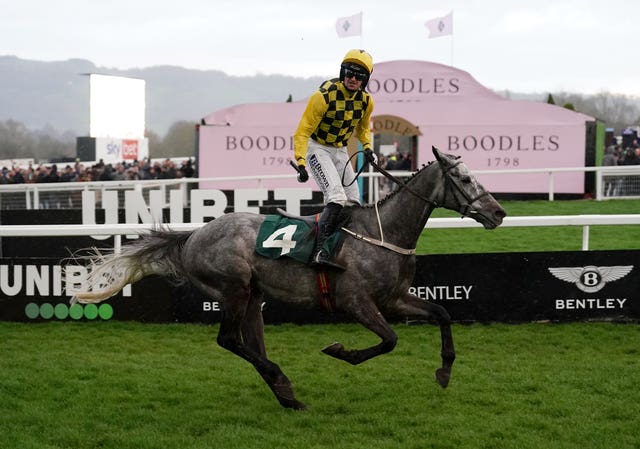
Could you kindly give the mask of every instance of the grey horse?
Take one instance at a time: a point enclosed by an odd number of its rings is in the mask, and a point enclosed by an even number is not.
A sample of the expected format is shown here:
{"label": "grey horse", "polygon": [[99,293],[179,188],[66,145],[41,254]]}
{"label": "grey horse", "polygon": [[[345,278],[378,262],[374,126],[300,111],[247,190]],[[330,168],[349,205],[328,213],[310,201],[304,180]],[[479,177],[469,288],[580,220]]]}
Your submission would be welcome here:
{"label": "grey horse", "polygon": [[[455,356],[449,315],[444,308],[408,293],[415,271],[415,246],[434,208],[443,207],[473,218],[487,229],[493,229],[501,224],[507,212],[477,181],[458,157],[442,153],[433,147],[436,160],[416,172],[404,186],[373,205],[349,207],[343,209],[343,227],[348,233],[334,256],[336,261],[347,268],[343,271],[333,270],[327,273],[328,291],[336,310],[346,313],[382,339],[378,344],[362,349],[347,349],[337,342],[322,349],[324,353],[355,365],[393,350],[398,337],[384,317],[435,319],[440,326],[442,367],[436,370],[436,380],[443,388],[448,385]],[[191,284],[207,297],[220,303],[222,315],[217,341],[219,345],[251,363],[262,377],[283,407],[303,410],[306,405],[296,399],[291,383],[278,365],[267,358],[264,342],[264,327],[261,305],[265,299],[275,299],[293,306],[308,308],[317,307],[321,298],[316,271],[309,266],[289,258],[270,259],[256,253],[256,239],[265,215],[246,213],[229,213],[192,232],[181,232],[162,229],[143,235],[137,240],[123,246],[119,253],[97,254],[91,260],[93,266],[89,280],[90,291],[76,293],[71,302],[96,303],[115,295],[126,285],[153,274],[168,276]]]}

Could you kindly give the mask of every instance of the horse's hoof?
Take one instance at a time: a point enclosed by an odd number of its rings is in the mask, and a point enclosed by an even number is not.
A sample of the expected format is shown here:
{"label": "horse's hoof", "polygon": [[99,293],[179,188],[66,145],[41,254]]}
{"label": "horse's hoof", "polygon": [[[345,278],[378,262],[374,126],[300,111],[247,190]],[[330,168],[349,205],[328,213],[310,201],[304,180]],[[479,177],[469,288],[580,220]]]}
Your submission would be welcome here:
{"label": "horse's hoof", "polygon": [[326,347],[321,350],[322,352],[331,356],[336,357],[344,348],[342,344],[338,342],[335,342],[330,345]]}
{"label": "horse's hoof", "polygon": [[440,368],[436,370],[435,375],[437,381],[440,385],[442,388],[446,388],[448,386],[450,379],[450,370],[448,370],[444,368]]}
{"label": "horse's hoof", "polygon": [[290,400],[285,403],[281,403],[282,407],[288,408],[299,411],[305,411],[308,407],[303,403],[294,399],[295,400]]}

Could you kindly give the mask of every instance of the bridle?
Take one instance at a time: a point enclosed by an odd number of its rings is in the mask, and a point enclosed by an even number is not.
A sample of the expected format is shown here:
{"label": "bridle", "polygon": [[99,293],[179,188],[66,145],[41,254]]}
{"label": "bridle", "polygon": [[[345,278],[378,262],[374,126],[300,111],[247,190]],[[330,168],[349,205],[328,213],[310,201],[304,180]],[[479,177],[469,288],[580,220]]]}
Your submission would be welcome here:
{"label": "bridle", "polygon": [[[464,217],[470,217],[474,214],[480,213],[472,207],[473,203],[489,193],[486,191],[473,198],[471,198],[459,183],[458,178],[449,172],[463,162],[458,160],[455,164],[445,168],[439,161],[437,161],[444,177],[444,194],[443,203],[446,203],[447,196],[447,192],[452,191],[451,185],[464,198],[466,202],[462,202],[458,201],[458,197],[454,194],[454,198],[459,206],[458,212]],[[374,205],[379,229],[380,239],[365,236],[342,226],[342,230],[346,232],[355,238],[379,246],[383,247],[403,255],[415,255],[416,249],[406,249],[389,243],[385,241],[378,208],[377,201]],[[426,203],[431,205],[435,208],[442,207],[438,202],[419,193],[406,183],[400,180],[378,165],[377,162],[370,162],[372,166],[388,179],[405,189]],[[353,184],[366,166],[364,163],[352,182],[346,186]],[[344,170],[341,183],[346,187],[344,184]],[[347,163],[351,164],[351,157]]]}
{"label": "bridle", "polygon": [[459,178],[452,176],[449,172],[463,162],[458,160],[456,163],[445,169],[441,167],[444,175],[445,185],[445,201],[446,203],[446,198],[447,192],[451,190],[446,188],[446,184],[452,185],[465,200],[467,203],[456,200],[459,206],[458,212],[464,217],[469,217],[474,214],[478,214],[478,211],[473,208],[472,204],[485,196],[489,195],[489,191],[484,191],[475,197],[471,198],[465,190],[460,184]]}
{"label": "bridle", "polygon": [[[473,203],[485,196],[489,195],[489,191],[484,191],[472,199],[460,184],[459,178],[453,176],[450,172],[463,162],[459,161],[448,167],[443,167],[441,163],[437,161],[442,171],[444,178],[444,196],[443,203],[446,203],[447,194],[451,189],[446,186],[452,186],[463,197],[466,202],[461,202],[454,196],[455,199],[459,206],[458,212],[464,217],[468,217],[479,212],[472,207]],[[391,181],[406,189],[415,196],[436,208],[441,206],[438,202],[433,199],[427,198],[413,189],[406,183],[397,178],[381,167],[375,162],[371,162],[371,165],[384,176]],[[356,178],[363,171],[365,164],[357,173]]]}

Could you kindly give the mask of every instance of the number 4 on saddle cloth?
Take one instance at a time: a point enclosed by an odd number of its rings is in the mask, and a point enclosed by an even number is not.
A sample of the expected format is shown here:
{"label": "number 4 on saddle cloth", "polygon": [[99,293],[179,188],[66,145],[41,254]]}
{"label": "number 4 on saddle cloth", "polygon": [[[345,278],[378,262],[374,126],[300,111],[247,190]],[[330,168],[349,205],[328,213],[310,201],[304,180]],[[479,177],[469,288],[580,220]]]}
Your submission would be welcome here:
{"label": "number 4 on saddle cloth", "polygon": [[[315,246],[317,222],[317,217],[308,217],[309,219],[300,219],[279,215],[267,215],[259,230],[256,242],[256,252],[261,255],[272,259],[276,259],[284,256],[292,258],[303,263],[309,263]],[[340,231],[336,231],[323,243],[323,247],[331,255],[341,242],[343,235]]]}

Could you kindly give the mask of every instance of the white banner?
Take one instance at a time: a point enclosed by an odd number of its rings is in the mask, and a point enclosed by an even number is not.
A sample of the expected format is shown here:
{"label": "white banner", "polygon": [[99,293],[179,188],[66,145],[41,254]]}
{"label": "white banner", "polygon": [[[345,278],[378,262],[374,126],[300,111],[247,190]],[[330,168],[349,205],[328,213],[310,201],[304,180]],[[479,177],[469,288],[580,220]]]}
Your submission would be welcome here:
{"label": "white banner", "polygon": [[361,36],[362,32],[362,12],[361,12],[352,16],[339,18],[336,23],[336,32],[340,38],[352,36]]}
{"label": "white banner", "polygon": [[430,33],[428,38],[435,38],[453,34],[453,12],[451,12],[445,16],[432,19],[426,22],[425,25]]}

